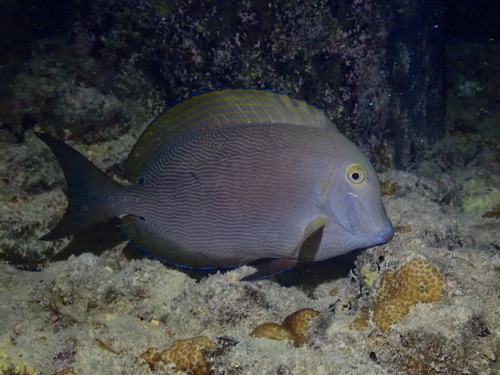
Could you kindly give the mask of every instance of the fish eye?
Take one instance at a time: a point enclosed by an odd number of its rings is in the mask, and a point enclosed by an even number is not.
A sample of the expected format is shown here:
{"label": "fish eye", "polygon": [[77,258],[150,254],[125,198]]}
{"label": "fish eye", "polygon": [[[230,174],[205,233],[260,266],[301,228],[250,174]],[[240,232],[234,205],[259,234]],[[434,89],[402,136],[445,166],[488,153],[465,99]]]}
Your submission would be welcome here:
{"label": "fish eye", "polygon": [[355,164],[350,166],[347,170],[347,177],[350,182],[354,184],[359,184],[364,181],[365,177],[365,172],[363,167],[359,164]]}

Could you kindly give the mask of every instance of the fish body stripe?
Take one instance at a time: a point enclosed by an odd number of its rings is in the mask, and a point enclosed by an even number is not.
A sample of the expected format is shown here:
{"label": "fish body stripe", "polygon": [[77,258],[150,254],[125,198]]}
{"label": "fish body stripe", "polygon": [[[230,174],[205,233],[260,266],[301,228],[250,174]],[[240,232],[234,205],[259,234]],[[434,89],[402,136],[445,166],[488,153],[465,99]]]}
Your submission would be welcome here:
{"label": "fish body stripe", "polygon": [[216,91],[191,97],[170,108],[151,123],[141,136],[131,152],[126,163],[127,176],[133,181],[137,180],[147,167],[149,161],[154,159],[162,150],[169,141],[187,132],[198,129],[216,126],[260,124],[264,123],[305,125],[319,127],[335,127],[326,116],[325,113],[303,101],[291,98],[285,95],[259,90],[247,90],[241,89]]}
{"label": "fish body stripe", "polygon": [[175,246],[194,253],[207,251],[219,262],[229,254],[238,251],[241,265],[261,252],[274,257],[289,256],[303,235],[304,228],[312,217],[326,208],[325,195],[321,189],[321,181],[327,177],[335,179],[335,147],[338,137],[331,129],[313,129],[292,125],[277,127],[270,124],[254,126],[227,127],[204,133],[198,133],[179,139],[151,163],[145,175],[145,182],[141,187],[143,196],[148,197],[132,210],[137,215],[145,218],[147,224],[160,236],[170,239]]}

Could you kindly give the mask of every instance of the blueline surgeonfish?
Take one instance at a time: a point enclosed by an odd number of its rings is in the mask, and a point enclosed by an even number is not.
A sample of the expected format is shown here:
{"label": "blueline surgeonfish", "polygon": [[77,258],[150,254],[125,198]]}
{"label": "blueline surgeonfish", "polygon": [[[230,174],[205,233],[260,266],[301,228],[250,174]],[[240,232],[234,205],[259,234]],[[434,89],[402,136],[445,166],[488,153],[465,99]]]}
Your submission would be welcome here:
{"label": "blueline surgeonfish", "polygon": [[338,131],[323,111],[285,95],[250,89],[230,89],[210,92],[191,97],[170,108],[153,121],[138,140],[125,163],[125,169],[130,185],[120,185],[71,147],[47,134],[37,133],[38,137],[49,146],[59,161],[67,180],[69,204],[65,214],[56,227],[41,239],[52,240],[73,234],[112,217],[123,216],[120,229],[127,239],[142,250],[164,261],[191,268],[213,268],[234,267],[256,262],[257,271],[242,280],[255,280],[293,268],[298,262],[317,262],[355,250],[385,243],[393,237],[394,231],[382,205],[379,182],[373,166],[357,147]]}

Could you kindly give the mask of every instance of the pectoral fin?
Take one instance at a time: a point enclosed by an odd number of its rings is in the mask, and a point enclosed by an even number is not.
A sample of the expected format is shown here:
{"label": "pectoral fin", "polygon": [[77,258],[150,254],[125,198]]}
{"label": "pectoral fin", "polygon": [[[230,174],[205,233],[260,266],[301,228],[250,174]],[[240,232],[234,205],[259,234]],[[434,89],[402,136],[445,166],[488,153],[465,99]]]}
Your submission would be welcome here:
{"label": "pectoral fin", "polygon": [[303,238],[292,254],[297,254],[297,258],[289,258],[265,260],[257,264],[253,265],[258,271],[241,279],[243,281],[253,281],[269,277],[289,270],[295,267],[300,262],[312,262],[314,261],[322,239],[324,227],[326,223],[326,219],[322,216],[317,216],[306,226]]}
{"label": "pectoral fin", "polygon": [[303,239],[295,251],[298,255],[298,262],[314,262],[316,257],[317,252],[321,243],[323,232],[326,222],[326,217],[319,215],[314,218],[306,227]]}

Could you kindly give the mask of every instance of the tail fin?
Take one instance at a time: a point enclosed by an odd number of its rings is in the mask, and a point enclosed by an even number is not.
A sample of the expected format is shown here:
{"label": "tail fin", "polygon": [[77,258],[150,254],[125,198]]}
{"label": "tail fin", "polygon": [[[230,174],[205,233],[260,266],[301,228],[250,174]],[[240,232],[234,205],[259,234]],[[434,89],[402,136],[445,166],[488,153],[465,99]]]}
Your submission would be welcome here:
{"label": "tail fin", "polygon": [[40,133],[35,133],[53,152],[62,168],[67,182],[68,207],[63,217],[54,229],[40,239],[45,240],[53,240],[74,234],[120,214],[111,204],[113,196],[120,190],[121,186],[94,165],[76,150],[48,134]]}

